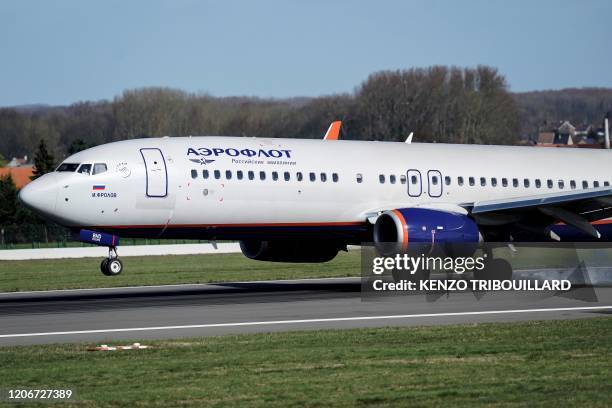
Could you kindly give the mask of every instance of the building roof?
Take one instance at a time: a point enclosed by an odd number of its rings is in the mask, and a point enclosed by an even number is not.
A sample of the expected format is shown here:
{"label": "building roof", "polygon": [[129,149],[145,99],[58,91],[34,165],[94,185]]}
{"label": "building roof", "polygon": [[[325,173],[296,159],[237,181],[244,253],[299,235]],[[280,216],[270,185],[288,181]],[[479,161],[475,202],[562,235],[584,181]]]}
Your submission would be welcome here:
{"label": "building roof", "polygon": [[6,167],[0,168],[0,177],[4,177],[10,173],[17,188],[20,189],[31,181],[30,177],[33,173],[33,166],[23,166],[21,167],[16,167],[12,168]]}
{"label": "building roof", "polygon": [[13,157],[11,161],[7,164],[7,167],[17,167],[24,166],[28,164],[28,157],[27,155],[22,158]]}
{"label": "building roof", "polygon": [[537,143],[540,144],[552,144],[554,140],[554,136],[555,136],[554,132],[540,132],[539,135]]}

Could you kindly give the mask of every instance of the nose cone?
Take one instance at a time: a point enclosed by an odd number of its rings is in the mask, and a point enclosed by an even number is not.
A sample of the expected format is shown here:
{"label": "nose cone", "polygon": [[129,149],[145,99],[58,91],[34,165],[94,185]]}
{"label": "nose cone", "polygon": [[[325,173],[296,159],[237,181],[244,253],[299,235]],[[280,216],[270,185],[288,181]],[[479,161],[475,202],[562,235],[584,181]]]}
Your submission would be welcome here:
{"label": "nose cone", "polygon": [[33,211],[45,217],[50,217],[52,218],[55,211],[58,191],[58,184],[56,179],[53,174],[48,174],[37,179],[28,184],[19,191],[19,200],[27,207]]}

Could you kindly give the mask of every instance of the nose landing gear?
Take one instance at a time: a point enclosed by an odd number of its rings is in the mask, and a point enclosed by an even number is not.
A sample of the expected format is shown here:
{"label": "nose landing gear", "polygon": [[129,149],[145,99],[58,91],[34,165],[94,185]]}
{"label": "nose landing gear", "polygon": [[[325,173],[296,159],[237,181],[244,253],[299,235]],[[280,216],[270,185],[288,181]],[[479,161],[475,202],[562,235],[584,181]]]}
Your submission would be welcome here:
{"label": "nose landing gear", "polygon": [[123,263],[119,260],[117,252],[116,247],[109,247],[109,253],[108,258],[103,259],[100,265],[101,272],[107,276],[115,276],[121,273],[123,269]]}

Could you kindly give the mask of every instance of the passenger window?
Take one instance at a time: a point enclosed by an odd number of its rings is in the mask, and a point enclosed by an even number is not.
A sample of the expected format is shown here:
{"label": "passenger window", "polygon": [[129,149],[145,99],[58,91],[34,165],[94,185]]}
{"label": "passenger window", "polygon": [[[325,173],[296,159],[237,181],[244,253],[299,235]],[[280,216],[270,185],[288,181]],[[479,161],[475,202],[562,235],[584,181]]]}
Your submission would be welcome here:
{"label": "passenger window", "polygon": [[529,188],[530,186],[530,180],[528,179],[524,179],[524,186],[525,188]]}
{"label": "passenger window", "polygon": [[320,173],[320,178],[322,182],[326,182],[327,178],[326,173],[322,173],[324,172]]}
{"label": "passenger window", "polygon": [[583,179],[582,183],[582,187],[585,189],[589,188],[588,187],[588,181],[584,181]]}
{"label": "passenger window", "polygon": [[380,174],[379,177],[379,181],[381,184],[385,183],[385,176],[382,174]]}
{"label": "passenger window", "polygon": [[507,178],[502,178],[502,185],[503,187],[507,187],[508,186],[508,182]]}
{"label": "passenger window", "polygon": [[576,189],[576,182],[575,180],[571,180],[570,183],[570,188],[572,189]]}
{"label": "passenger window", "polygon": [[314,172],[310,172],[309,177],[311,182],[317,181],[316,180],[316,176]]}
{"label": "passenger window", "polygon": [[220,171],[219,170],[215,170],[214,173],[215,180],[216,179],[220,179],[221,175]]}
{"label": "passenger window", "polygon": [[197,178],[197,170],[193,169],[191,171],[191,178],[193,179]]}
{"label": "passenger window", "polygon": [[337,173],[332,173],[332,181],[334,182],[338,182],[339,178]]}
{"label": "passenger window", "polygon": [[79,168],[77,172],[81,174],[84,174],[89,175],[91,170],[91,164],[82,164]]}
{"label": "passenger window", "polygon": [[252,171],[248,171],[248,179],[250,180],[254,180],[254,172]]}
{"label": "passenger window", "polygon": [[104,163],[95,163],[94,166],[93,171],[93,175],[99,174],[103,173],[107,171],[107,165]]}
{"label": "passenger window", "polygon": [[517,178],[513,178],[512,181],[513,187],[517,188],[519,186],[519,182]]}
{"label": "passenger window", "polygon": [[610,186],[610,183],[608,181],[604,181],[603,185],[604,183],[604,186]]}
{"label": "passenger window", "polygon": [[400,183],[402,184],[406,184],[406,176],[404,175],[400,175]]}
{"label": "passenger window", "polygon": [[275,181],[279,180],[278,179],[278,172],[274,171],[272,173],[272,179]]}
{"label": "passenger window", "polygon": [[496,187],[497,185],[497,179],[495,178],[491,178],[491,185],[492,187]]}
{"label": "passenger window", "polygon": [[481,177],[480,180],[480,185],[482,186],[486,186],[486,179],[485,177]]}
{"label": "passenger window", "polygon": [[470,186],[474,186],[475,185],[475,181],[474,177],[470,177],[468,178],[469,184]]}
{"label": "passenger window", "polygon": [[464,180],[463,177],[458,177],[458,185],[461,186],[464,184]]}
{"label": "passenger window", "polygon": [[242,170],[238,170],[236,174],[238,180],[242,180],[243,178],[243,172]]}
{"label": "passenger window", "polygon": [[564,189],[564,181],[562,180],[558,180],[558,185],[559,189]]}
{"label": "passenger window", "polygon": [[297,181],[301,181],[303,180],[303,176],[302,172],[297,172],[296,175]]}
{"label": "passenger window", "polygon": [[207,170],[203,170],[202,173],[204,179],[208,179],[209,177],[209,171]]}
{"label": "passenger window", "polygon": [[390,175],[389,180],[391,184],[395,184],[396,180],[396,176],[394,175]]}
{"label": "passenger window", "polygon": [[356,179],[357,183],[362,183],[363,179],[363,177],[361,173],[359,173],[356,175]]}
{"label": "passenger window", "polygon": [[284,180],[286,181],[290,181],[290,173],[288,172],[284,172]]}
{"label": "passenger window", "polygon": [[230,170],[226,170],[225,175],[227,180],[230,180],[232,177],[232,172]]}
{"label": "passenger window", "polygon": [[550,179],[548,179],[547,182],[547,187],[550,189],[554,188],[553,187],[553,181]]}
{"label": "passenger window", "polygon": [[535,187],[537,188],[541,188],[541,180],[539,179],[535,179]]}
{"label": "passenger window", "polygon": [[593,184],[593,185],[595,188],[599,187],[599,183],[598,181],[594,181]]}
{"label": "passenger window", "polygon": [[260,180],[262,180],[262,181],[266,179],[266,175],[265,171],[260,171],[259,176],[260,176]]}

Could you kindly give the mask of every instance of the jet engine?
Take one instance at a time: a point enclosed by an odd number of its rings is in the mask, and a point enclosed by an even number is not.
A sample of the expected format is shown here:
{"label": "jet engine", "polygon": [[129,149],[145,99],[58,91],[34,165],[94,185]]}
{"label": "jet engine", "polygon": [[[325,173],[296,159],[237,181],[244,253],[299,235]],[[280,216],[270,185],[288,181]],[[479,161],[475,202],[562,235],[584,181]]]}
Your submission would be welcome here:
{"label": "jet engine", "polygon": [[346,249],[345,245],[333,240],[244,240],[240,242],[241,252],[250,259],[277,262],[308,263],[320,263],[329,261],[335,258],[340,249]]}
{"label": "jet engine", "polygon": [[477,224],[466,215],[447,211],[415,207],[390,210],[383,213],[376,220],[373,231],[374,243],[379,253],[386,255],[398,253],[409,253],[415,256],[423,254],[458,257],[463,256],[471,256],[476,250],[481,238]]}

